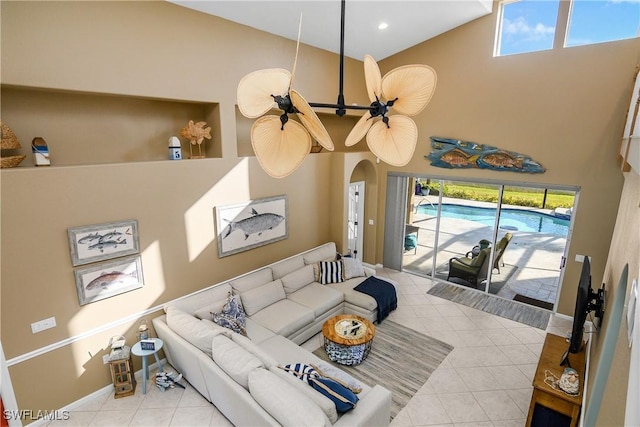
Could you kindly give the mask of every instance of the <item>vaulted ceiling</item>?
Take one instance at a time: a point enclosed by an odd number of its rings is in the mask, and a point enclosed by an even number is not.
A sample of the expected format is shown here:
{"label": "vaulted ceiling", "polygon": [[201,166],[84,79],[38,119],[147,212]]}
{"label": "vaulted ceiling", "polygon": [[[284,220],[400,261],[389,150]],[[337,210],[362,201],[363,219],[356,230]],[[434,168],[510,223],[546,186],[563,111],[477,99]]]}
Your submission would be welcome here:
{"label": "vaulted ceiling", "polygon": [[[473,20],[491,13],[493,4],[492,0],[414,0],[410,1],[394,0],[346,0],[345,5],[345,26],[344,55],[361,61],[366,53],[372,55],[376,60],[380,60]],[[336,53],[340,52],[341,0],[298,0],[282,1],[260,0],[207,1],[167,0],[173,3],[291,39],[297,40],[299,22],[302,13],[301,42]],[[381,23],[387,23],[386,29],[378,29]]]}

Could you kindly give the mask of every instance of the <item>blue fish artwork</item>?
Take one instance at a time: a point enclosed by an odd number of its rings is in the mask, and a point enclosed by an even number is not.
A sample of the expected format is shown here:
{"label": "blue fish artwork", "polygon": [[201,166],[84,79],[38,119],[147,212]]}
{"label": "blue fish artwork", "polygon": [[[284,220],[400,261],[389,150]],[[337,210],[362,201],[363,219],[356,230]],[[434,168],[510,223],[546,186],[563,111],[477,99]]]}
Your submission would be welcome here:
{"label": "blue fish artwork", "polygon": [[527,173],[544,173],[546,169],[538,163],[532,160],[530,156],[490,146],[467,141],[431,136],[432,152],[424,158],[431,161],[431,165],[438,167],[454,169],[459,168],[476,168]]}

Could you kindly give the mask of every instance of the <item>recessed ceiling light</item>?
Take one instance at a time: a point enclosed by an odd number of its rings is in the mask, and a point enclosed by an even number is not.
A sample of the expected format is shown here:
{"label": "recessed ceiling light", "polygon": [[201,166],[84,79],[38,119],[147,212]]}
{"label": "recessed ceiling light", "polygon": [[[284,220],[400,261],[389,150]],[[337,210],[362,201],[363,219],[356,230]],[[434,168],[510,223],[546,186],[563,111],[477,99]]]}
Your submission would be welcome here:
{"label": "recessed ceiling light", "polygon": [[389,25],[385,22],[381,22],[378,26],[378,29],[383,30],[387,28],[388,26]]}

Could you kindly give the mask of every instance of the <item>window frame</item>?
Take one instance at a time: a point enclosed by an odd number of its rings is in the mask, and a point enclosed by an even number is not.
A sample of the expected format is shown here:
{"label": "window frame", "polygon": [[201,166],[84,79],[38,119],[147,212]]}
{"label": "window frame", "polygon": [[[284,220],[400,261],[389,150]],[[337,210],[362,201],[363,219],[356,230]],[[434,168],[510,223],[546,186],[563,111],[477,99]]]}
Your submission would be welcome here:
{"label": "window frame", "polygon": [[[502,0],[499,4],[496,16],[497,21],[495,28],[496,28],[494,42],[493,57],[500,57],[553,50],[577,47],[623,40],[630,40],[628,39],[610,40],[578,45],[567,46],[573,8],[576,0],[560,0],[556,19],[554,36],[552,46],[550,49],[531,50],[527,51],[503,54],[500,53],[502,46],[502,35],[504,23],[504,9],[506,5],[524,0]],[[631,38],[640,38],[640,27],[639,27],[637,36]]]}

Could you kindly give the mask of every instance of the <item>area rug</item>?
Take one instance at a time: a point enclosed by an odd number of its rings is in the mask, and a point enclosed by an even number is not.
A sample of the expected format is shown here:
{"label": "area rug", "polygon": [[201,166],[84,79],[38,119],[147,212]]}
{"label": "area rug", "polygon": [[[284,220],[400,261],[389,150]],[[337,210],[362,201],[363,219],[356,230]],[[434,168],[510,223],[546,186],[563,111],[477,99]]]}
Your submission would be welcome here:
{"label": "area rug", "polygon": [[[392,392],[391,417],[395,417],[400,411],[426,382],[434,371],[452,350],[453,346],[389,320],[385,320],[380,324],[376,326],[376,333],[374,337],[370,354],[360,365],[352,366],[336,365],[360,381],[370,386],[380,384]],[[330,362],[326,353],[321,346],[314,351],[315,355],[324,360]]]}
{"label": "area rug", "polygon": [[426,293],[490,313],[544,330],[546,329],[551,313],[548,311],[491,295],[472,289],[445,283],[437,283]]}

